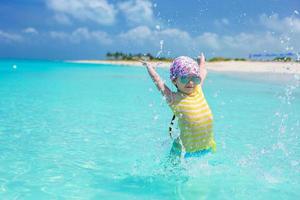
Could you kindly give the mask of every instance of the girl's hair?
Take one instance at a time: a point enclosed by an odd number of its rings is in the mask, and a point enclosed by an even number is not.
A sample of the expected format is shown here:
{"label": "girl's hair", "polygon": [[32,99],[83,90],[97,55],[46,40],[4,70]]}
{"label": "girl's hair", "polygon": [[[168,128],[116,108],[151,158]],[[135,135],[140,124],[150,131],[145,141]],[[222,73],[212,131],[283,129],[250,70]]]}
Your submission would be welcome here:
{"label": "girl's hair", "polygon": [[177,77],[194,75],[196,76],[200,76],[200,70],[198,65],[196,61],[189,57],[185,56],[181,56],[174,59],[170,67],[170,78],[171,80],[175,80]]}

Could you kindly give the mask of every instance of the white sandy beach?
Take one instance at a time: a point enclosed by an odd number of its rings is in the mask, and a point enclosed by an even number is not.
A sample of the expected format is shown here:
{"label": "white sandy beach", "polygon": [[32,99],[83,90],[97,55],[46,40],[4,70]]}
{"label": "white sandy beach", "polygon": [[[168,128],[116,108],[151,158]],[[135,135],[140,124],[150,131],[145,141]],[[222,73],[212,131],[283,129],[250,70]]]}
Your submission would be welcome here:
{"label": "white sandy beach", "polygon": [[[292,62],[272,62],[252,61],[228,61],[224,62],[206,62],[206,66],[209,71],[224,72],[236,72],[257,73],[269,73],[292,74],[300,74],[300,63]],[[122,61],[102,60],[79,60],[75,61],[67,61],[70,62],[79,63],[102,64],[112,64],[128,66],[142,66],[140,62],[136,61]],[[170,67],[170,62],[161,62],[160,67]],[[157,64],[157,61],[152,63]]]}

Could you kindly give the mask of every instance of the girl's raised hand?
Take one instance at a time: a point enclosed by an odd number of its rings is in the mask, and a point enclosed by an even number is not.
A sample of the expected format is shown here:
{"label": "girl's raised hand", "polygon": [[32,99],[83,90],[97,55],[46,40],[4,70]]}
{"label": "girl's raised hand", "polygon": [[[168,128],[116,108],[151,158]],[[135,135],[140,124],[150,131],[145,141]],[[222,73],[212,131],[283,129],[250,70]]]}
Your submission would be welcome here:
{"label": "girl's raised hand", "polygon": [[150,64],[145,60],[140,59],[139,62],[144,66],[146,66]]}
{"label": "girl's raised hand", "polygon": [[150,61],[140,59],[139,62],[144,66],[152,68],[155,70],[157,66],[161,64],[161,62],[155,64],[148,62]]}
{"label": "girl's raised hand", "polygon": [[203,53],[201,53],[199,57],[198,55],[198,62],[200,69],[205,67],[205,57]]}
{"label": "girl's raised hand", "polygon": [[200,75],[201,81],[201,85],[203,85],[205,79],[207,74],[207,72],[205,64],[205,57],[203,53],[201,53],[201,54],[198,58],[198,62],[200,69]]}

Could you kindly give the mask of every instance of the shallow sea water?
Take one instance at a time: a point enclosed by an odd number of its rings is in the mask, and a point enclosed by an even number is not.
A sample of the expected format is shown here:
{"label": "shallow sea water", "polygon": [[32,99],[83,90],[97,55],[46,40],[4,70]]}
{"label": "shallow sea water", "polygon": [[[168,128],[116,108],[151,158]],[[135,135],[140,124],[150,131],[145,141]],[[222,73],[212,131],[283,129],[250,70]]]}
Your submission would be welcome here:
{"label": "shallow sea water", "polygon": [[[300,199],[300,146],[299,142],[300,130],[300,79],[298,75],[281,76],[268,74],[256,75],[210,73],[204,86],[205,95],[214,115],[215,123],[214,131],[218,149],[217,153],[208,155],[200,159],[182,160],[180,165],[174,166],[167,161],[168,154],[172,142],[168,135],[168,128],[172,113],[155,87],[144,68],[109,65],[75,64],[61,62],[9,60],[1,60],[0,65],[0,199],[223,199]],[[168,81],[168,69],[158,69],[161,76]],[[175,135],[179,131],[175,127]]]}

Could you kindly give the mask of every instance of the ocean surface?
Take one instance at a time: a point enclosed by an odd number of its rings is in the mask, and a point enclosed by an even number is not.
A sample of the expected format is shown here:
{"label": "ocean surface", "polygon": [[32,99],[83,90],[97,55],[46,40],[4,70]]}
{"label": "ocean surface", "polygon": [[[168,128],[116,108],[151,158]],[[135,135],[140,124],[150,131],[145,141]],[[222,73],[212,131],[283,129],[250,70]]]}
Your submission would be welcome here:
{"label": "ocean surface", "polygon": [[[148,75],[145,68],[110,65],[77,64],[56,61],[0,60],[0,199],[89,199],[93,200],[104,199],[188,199],[238,199],[300,199],[300,76],[296,75],[209,73],[204,86],[205,95],[214,115],[215,125],[214,129],[217,146],[217,152],[201,158],[182,160],[181,164],[175,166],[168,162],[168,155],[172,142],[168,134],[168,128],[172,115],[170,110]],[[168,69],[157,69],[171,88],[175,90],[168,79]]]}

